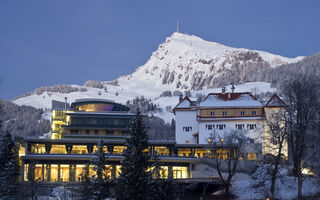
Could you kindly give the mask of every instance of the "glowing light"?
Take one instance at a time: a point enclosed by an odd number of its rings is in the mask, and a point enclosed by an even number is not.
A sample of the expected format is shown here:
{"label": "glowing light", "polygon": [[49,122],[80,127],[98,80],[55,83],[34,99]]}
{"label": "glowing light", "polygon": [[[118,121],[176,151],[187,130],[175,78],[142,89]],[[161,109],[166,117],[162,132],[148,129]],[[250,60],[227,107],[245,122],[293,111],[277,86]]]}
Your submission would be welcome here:
{"label": "glowing light", "polygon": [[314,174],[310,169],[306,168],[302,168],[302,172],[300,173],[307,175],[314,175]]}

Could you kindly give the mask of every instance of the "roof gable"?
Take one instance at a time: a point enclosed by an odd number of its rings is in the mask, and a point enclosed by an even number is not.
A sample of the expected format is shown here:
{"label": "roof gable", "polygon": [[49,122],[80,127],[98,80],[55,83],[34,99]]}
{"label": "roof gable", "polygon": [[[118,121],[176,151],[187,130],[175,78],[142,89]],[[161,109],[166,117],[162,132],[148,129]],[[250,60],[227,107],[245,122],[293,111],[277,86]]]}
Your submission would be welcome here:
{"label": "roof gable", "polygon": [[185,97],[179,102],[175,108],[189,108],[191,105],[191,101],[187,96]]}
{"label": "roof gable", "polygon": [[265,107],[285,107],[287,106],[284,101],[282,101],[278,95],[275,94],[274,93],[266,104]]}

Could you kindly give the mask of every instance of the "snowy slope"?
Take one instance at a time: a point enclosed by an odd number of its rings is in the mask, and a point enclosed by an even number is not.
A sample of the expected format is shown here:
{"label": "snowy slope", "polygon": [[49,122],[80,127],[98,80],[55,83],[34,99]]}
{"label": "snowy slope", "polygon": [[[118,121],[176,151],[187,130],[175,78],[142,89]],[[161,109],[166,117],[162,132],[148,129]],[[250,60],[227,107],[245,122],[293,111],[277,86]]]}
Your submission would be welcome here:
{"label": "snowy slope", "polygon": [[[34,94],[32,95],[17,99],[13,102],[19,105],[29,105],[38,108],[51,109],[51,104],[52,100],[63,101],[66,96],[69,102],[73,102],[77,99],[84,98],[93,98],[110,99],[115,101],[121,103],[125,104],[127,100],[131,100],[135,97],[145,95],[145,93],[143,93],[132,91],[118,91],[115,89],[119,86],[115,86],[113,87],[109,87],[108,92],[105,92],[104,89],[100,89],[87,87],[88,91],[86,92],[74,92],[66,94],[57,93],[51,92],[50,93],[46,92],[41,95]],[[179,96],[165,97],[159,97],[161,91],[159,91],[152,96],[148,95],[151,99],[153,103],[158,105],[162,110],[162,112],[155,113],[153,114],[162,118],[169,123],[175,117],[171,111],[178,103],[179,99]],[[253,92],[258,93],[270,91],[271,92],[275,92],[275,89],[270,87],[270,83],[258,82],[253,82],[237,85],[236,86],[236,92]],[[211,92],[221,92],[221,88],[215,88],[213,89],[208,89],[193,91],[191,91],[192,96],[191,99],[196,101],[196,94],[203,94],[205,95]],[[230,85],[226,87],[227,91],[231,91]],[[46,116],[47,119],[51,117]],[[100,91],[101,95],[98,95]],[[115,94],[118,92],[118,95]]]}
{"label": "snowy slope", "polygon": [[[40,95],[34,94],[16,99],[13,102],[19,105],[30,105],[39,108],[51,108],[51,101],[54,100],[64,101],[65,96],[68,98],[68,102],[72,102],[76,99],[83,98],[97,98],[110,99],[120,103],[125,103],[126,101],[142,95],[147,98],[151,98],[153,102],[159,105],[164,112],[155,114],[170,122],[173,115],[165,110],[170,110],[169,107],[173,108],[178,102],[178,97],[165,97],[159,98],[160,94],[165,91],[169,91],[173,92],[178,90],[182,92],[191,91],[194,98],[197,93],[206,94],[210,92],[220,92],[221,78],[226,86],[232,82],[228,78],[228,73],[236,72],[235,77],[242,77],[237,83],[243,83],[248,81],[246,76],[247,72],[261,70],[263,68],[276,67],[282,64],[296,62],[302,59],[302,57],[292,58],[288,58],[262,51],[251,50],[238,48],[229,47],[218,43],[206,41],[198,37],[190,35],[178,33],[173,33],[170,37],[166,38],[165,42],[159,45],[158,49],[154,52],[145,65],[139,67],[131,75],[122,76],[115,80],[102,82],[104,89],[85,87],[87,92],[75,92],[64,94],[53,92],[45,92]],[[255,87],[254,92],[258,93],[269,91],[273,91],[268,83],[263,83],[256,82],[243,84],[236,86],[236,92],[245,92],[250,91]],[[74,87],[80,87],[82,86],[72,85]]]}
{"label": "snowy slope", "polygon": [[141,89],[141,85],[145,85],[146,90],[151,92],[160,87],[168,90],[181,89],[198,89],[209,88],[215,85],[214,79],[224,74],[228,73],[228,70],[233,70],[235,64],[258,65],[262,65],[266,67],[275,67],[284,64],[296,62],[304,57],[288,58],[262,51],[244,49],[228,47],[218,43],[206,41],[198,37],[179,33],[175,33],[170,37],[168,37],[164,43],[160,44],[158,49],[152,55],[145,65],[140,67],[133,73],[129,75],[120,77],[117,82],[126,90],[133,90],[138,91]]}

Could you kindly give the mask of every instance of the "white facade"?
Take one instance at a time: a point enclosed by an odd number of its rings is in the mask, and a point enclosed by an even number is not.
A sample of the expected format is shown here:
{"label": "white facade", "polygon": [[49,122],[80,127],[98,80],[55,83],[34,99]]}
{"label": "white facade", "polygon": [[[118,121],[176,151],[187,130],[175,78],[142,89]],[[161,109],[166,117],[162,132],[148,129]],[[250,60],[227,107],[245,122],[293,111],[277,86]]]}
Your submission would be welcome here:
{"label": "white facade", "polygon": [[189,143],[192,144],[196,144],[197,142],[194,136],[194,134],[198,134],[198,123],[195,119],[197,118],[197,111],[195,110],[186,110],[184,111],[177,111],[176,114],[176,119],[175,124],[176,122],[175,131],[175,139],[178,145],[179,144],[185,144]]}
{"label": "white facade", "polygon": [[[256,99],[251,93],[211,93],[201,102],[197,105],[187,97],[181,100],[179,104],[174,109],[176,121],[175,134],[176,144],[207,144],[212,143],[212,139],[218,134],[222,139],[225,132],[226,133],[230,133],[231,131],[238,130],[245,134],[248,141],[244,147],[248,160],[258,160],[262,159],[262,155],[273,154],[267,147],[274,143],[270,139],[268,140],[269,133],[266,127],[266,117],[269,118],[271,117],[265,114],[272,110],[285,107],[285,104],[275,93],[266,104],[264,104]],[[284,147],[283,155],[287,158],[287,149]],[[288,146],[285,141],[284,146]]]}
{"label": "white facade", "polygon": [[220,120],[218,121],[212,120],[208,121],[202,121],[198,123],[199,127],[199,144],[208,144],[208,139],[210,139],[212,134],[215,132],[216,133],[220,133],[227,132],[233,130],[239,129],[240,127],[238,126],[241,126],[241,130],[243,130],[247,137],[250,139],[255,143],[260,143],[262,142],[261,135],[262,137],[263,127],[263,121],[261,120]]}
{"label": "white facade", "polygon": [[252,116],[218,117],[199,117],[200,113],[200,109],[209,109],[214,108],[219,109],[242,108],[253,108],[262,109],[264,106],[249,93],[237,93],[237,98],[231,99],[231,95],[227,96],[230,100],[219,99],[219,94],[209,94],[198,106],[188,98],[183,99],[174,109],[176,122],[175,133],[176,144],[208,144],[211,136],[214,132],[221,133],[232,130],[240,129],[244,131],[248,138],[251,139],[250,143],[262,143],[264,116]]}

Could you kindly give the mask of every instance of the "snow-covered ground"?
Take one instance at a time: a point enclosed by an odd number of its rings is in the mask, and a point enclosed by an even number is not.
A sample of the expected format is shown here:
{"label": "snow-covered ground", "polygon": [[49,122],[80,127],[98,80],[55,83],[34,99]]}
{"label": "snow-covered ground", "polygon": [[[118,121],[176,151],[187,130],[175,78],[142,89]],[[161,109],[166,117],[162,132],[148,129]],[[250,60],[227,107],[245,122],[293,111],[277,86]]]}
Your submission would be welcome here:
{"label": "snow-covered ground", "polygon": [[[171,97],[163,97],[159,98],[160,94],[165,91],[179,91],[183,92],[187,91],[191,91],[193,98],[199,93],[205,95],[211,92],[220,92],[221,88],[211,89],[205,89],[215,85],[216,78],[228,72],[228,70],[233,70],[232,64],[246,62],[258,66],[263,63],[265,67],[276,67],[283,64],[292,63],[300,61],[303,57],[289,58],[262,51],[230,47],[214,42],[207,41],[193,35],[178,33],[173,33],[171,36],[166,38],[165,42],[159,45],[158,49],[154,51],[146,63],[138,68],[132,73],[128,75],[122,76],[115,80],[101,82],[103,89],[94,88],[76,85],[70,85],[74,87],[82,87],[88,90],[85,92],[75,92],[64,94],[53,92],[45,92],[40,95],[34,94],[16,99],[13,102],[19,105],[29,105],[38,108],[46,108],[50,109],[52,100],[64,101],[65,96],[68,98],[68,102],[72,102],[80,98],[95,98],[110,99],[123,104],[135,97],[141,96],[152,99],[153,103],[159,104],[163,111],[154,115],[161,117],[167,122],[172,122],[173,114],[167,111],[167,106],[173,108],[178,102],[179,97],[175,96]],[[246,92],[250,91],[257,93],[271,91],[275,91],[268,83],[256,82],[251,83],[247,83],[236,86],[236,92]],[[200,88],[205,88],[202,90],[194,91]],[[253,70],[249,67],[247,71]]]}
{"label": "snow-covered ground", "polygon": [[[118,86],[108,86],[108,92],[105,92],[104,89],[100,89],[87,87],[87,92],[74,92],[66,94],[57,93],[53,92],[45,92],[40,95],[34,94],[14,100],[13,102],[19,105],[27,105],[39,108],[51,110],[51,106],[52,100],[55,100],[64,102],[66,96],[69,102],[73,102],[77,99],[88,98],[109,99],[119,103],[125,104],[127,100],[131,100],[135,97],[140,96],[144,96],[149,93],[148,98],[151,98],[152,102],[162,108],[162,112],[155,113],[154,115],[162,118],[168,123],[170,123],[174,117],[172,110],[179,102],[179,96],[164,97],[160,97],[160,95],[165,89],[160,90],[153,89],[155,93],[151,93],[147,90],[144,92],[135,91],[119,90]],[[236,85],[235,92],[250,92],[255,93],[268,92],[274,92],[277,90],[271,87],[269,83],[261,82],[250,82],[244,84]],[[211,92],[221,92],[221,88],[212,88],[210,89],[199,90],[195,91],[191,91],[192,96],[191,99],[196,100],[196,94],[202,94],[206,95]],[[43,118],[47,119],[51,119],[51,112],[47,112],[43,114]],[[226,86],[227,91],[231,91],[231,85]],[[171,90],[172,92],[176,90]]]}
{"label": "snow-covered ground", "polygon": [[[266,199],[266,197],[270,197],[269,190],[270,192],[271,179],[267,172],[267,166],[263,166],[258,168],[252,176],[244,174],[239,174],[235,176],[232,183],[231,192],[238,197],[236,198],[242,200],[253,199]],[[278,176],[276,180],[275,191],[275,195],[276,199],[296,199],[297,195],[297,178],[289,175],[287,168],[281,168]],[[315,177],[309,176],[304,178],[302,190],[303,196],[308,197],[316,195],[320,193],[320,183]]]}

